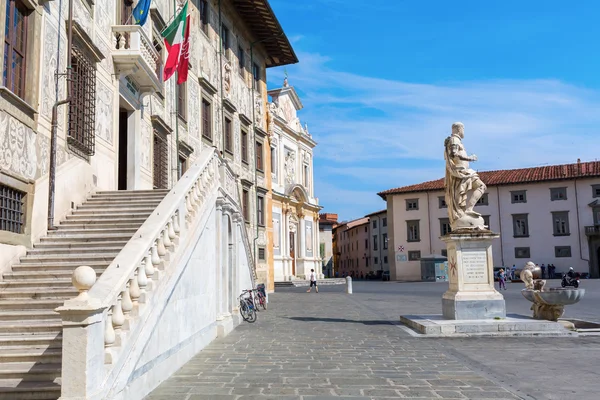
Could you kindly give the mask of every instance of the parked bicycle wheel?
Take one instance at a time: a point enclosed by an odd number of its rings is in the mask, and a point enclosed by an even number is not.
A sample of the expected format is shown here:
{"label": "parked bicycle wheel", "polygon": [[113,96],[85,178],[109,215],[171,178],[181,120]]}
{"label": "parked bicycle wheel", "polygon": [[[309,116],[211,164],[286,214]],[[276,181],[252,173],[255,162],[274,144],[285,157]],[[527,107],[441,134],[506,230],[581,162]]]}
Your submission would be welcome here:
{"label": "parked bicycle wheel", "polygon": [[250,323],[252,323],[256,321],[257,317],[256,312],[256,308],[254,304],[251,299],[246,299],[246,303],[248,310],[247,318],[246,321]]}
{"label": "parked bicycle wheel", "polygon": [[250,309],[248,305],[245,300],[240,300],[240,306],[239,311],[240,309],[240,315],[242,316],[243,320],[248,321],[250,317]]}
{"label": "parked bicycle wheel", "polygon": [[266,297],[259,291],[258,290],[258,295],[259,305],[263,307],[264,310],[268,309],[267,308],[267,304]]}

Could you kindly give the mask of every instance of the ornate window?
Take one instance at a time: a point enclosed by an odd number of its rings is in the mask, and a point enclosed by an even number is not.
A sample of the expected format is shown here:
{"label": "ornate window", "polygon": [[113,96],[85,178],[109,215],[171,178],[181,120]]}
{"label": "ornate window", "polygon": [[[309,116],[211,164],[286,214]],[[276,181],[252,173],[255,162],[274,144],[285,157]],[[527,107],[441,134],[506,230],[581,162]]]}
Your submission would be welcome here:
{"label": "ornate window", "polygon": [[265,210],[264,205],[265,201],[264,200],[264,196],[258,194],[257,199],[257,223],[260,227],[265,225],[265,220],[264,216]]}
{"label": "ornate window", "polygon": [[169,170],[168,153],[168,144],[166,135],[154,130],[153,147],[153,184],[155,189],[167,189],[168,187]]}
{"label": "ornate window", "polygon": [[221,26],[221,51],[224,56],[228,59],[229,59],[229,53],[228,51],[230,47],[230,34],[229,30],[224,23]]}
{"label": "ornate window", "polygon": [[4,56],[3,83],[6,87],[23,100],[25,94],[26,55],[27,45],[27,18],[28,11],[20,0],[6,0],[6,8]]}
{"label": "ornate window", "polygon": [[72,71],[72,83],[71,100],[69,104],[68,142],[72,150],[81,155],[90,156],[95,154],[95,112],[96,98],[95,94],[96,82],[96,70],[94,60],[74,42],[71,55]]}
{"label": "ornate window", "polygon": [[242,194],[242,205],[244,221],[246,222],[250,222],[249,213],[249,193],[248,189],[243,189]]}
{"label": "ornate window", "polygon": [[259,64],[254,63],[252,67],[252,72],[254,85],[254,89],[258,91],[260,91],[260,83],[261,79],[260,78],[260,67],[257,65]]}
{"label": "ornate window", "polygon": [[526,203],[527,201],[526,192],[525,190],[521,190],[519,191],[511,191],[511,203]]}
{"label": "ornate window", "polygon": [[528,214],[513,214],[513,237],[529,237],[528,222]]}
{"label": "ornate window", "polygon": [[443,236],[447,235],[451,232],[451,228],[449,220],[449,218],[440,218],[440,235]]}
{"label": "ornate window", "polygon": [[488,193],[484,193],[477,202],[476,205],[478,206],[485,205],[485,206],[489,205],[489,200]]}
{"label": "ornate window", "polygon": [[247,164],[248,162],[248,134],[247,130],[243,129],[241,131],[241,161]]}
{"label": "ornate window", "polygon": [[561,187],[559,188],[552,188],[550,189],[551,193],[551,201],[554,201],[567,200],[567,188],[565,187]]}
{"label": "ornate window", "polygon": [[408,220],[407,222],[406,220],[407,226],[407,241],[410,242],[416,242],[420,241],[420,237],[419,220]]}
{"label": "ornate window", "polygon": [[201,29],[207,36],[208,34],[209,18],[209,8],[208,1],[206,0],[200,0],[199,3],[199,7],[200,21]]}
{"label": "ornate window", "polygon": [[187,107],[187,91],[186,84],[185,82],[181,84],[176,84],[177,108],[177,113],[178,117],[185,121],[187,118],[186,105]]}
{"label": "ornate window", "polygon": [[202,98],[201,112],[202,124],[202,136],[208,140],[212,141],[212,108],[210,102],[204,98]]}
{"label": "ornate window", "polygon": [[569,211],[562,211],[560,212],[552,212],[553,232],[554,236],[566,236],[570,235],[569,222]]}
{"label": "ornate window", "polygon": [[244,76],[245,66],[245,55],[243,47],[240,45],[238,45],[238,67],[239,73],[242,77]]}
{"label": "ornate window", "polygon": [[255,145],[256,167],[256,169],[260,171],[264,171],[263,152],[263,143],[259,141],[257,141]]}
{"label": "ornate window", "polygon": [[406,209],[407,211],[418,210],[419,208],[418,199],[407,199],[406,202]]}
{"label": "ornate window", "polygon": [[438,196],[438,201],[440,210],[442,208],[447,208],[447,203],[446,205],[445,197],[443,196]]}
{"label": "ornate window", "polygon": [[225,137],[224,139],[225,143],[224,145],[225,151],[230,152],[228,153],[233,154],[233,140],[232,123],[231,119],[225,117],[224,132]]}

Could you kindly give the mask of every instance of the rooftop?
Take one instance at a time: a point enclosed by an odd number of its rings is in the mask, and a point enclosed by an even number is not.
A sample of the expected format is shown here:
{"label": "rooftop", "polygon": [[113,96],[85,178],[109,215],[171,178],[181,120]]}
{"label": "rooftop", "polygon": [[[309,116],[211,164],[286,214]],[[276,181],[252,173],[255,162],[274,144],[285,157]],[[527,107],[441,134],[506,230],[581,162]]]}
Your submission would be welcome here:
{"label": "rooftop", "polygon": [[364,217],[368,217],[375,216],[381,214],[387,213],[387,209],[383,209],[385,210],[382,210],[368,214]]}
{"label": "rooftop", "polygon": [[267,53],[267,57],[266,64],[267,68],[297,63],[298,59],[290,43],[274,13],[268,1],[269,0],[232,0],[233,5],[238,13],[248,25],[255,38],[255,43],[261,43]]}
{"label": "rooftop", "polygon": [[[579,162],[571,164],[567,164],[539,167],[517,169],[490,171],[479,172],[479,176],[487,186],[496,186],[522,184],[564,180],[578,178],[583,178],[600,177],[600,161],[593,161],[591,162]],[[444,178],[437,180],[391,189],[379,193],[377,194],[385,200],[387,195],[421,192],[436,191],[444,190]]]}

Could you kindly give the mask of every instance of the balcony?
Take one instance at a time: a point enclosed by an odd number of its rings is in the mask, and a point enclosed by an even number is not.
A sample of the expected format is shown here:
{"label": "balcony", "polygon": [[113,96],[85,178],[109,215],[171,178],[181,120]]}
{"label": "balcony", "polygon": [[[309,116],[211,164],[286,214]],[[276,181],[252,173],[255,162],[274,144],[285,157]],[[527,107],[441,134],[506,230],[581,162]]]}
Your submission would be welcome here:
{"label": "balcony", "polygon": [[142,93],[149,92],[157,92],[162,90],[162,79],[158,74],[161,60],[158,53],[155,49],[141,26],[135,25],[113,25],[112,30],[115,40],[115,46],[112,50],[112,54],[115,70],[119,75],[128,77],[136,83]]}
{"label": "balcony", "polygon": [[600,225],[597,225],[593,226],[586,226],[585,229],[586,236],[600,236]]}

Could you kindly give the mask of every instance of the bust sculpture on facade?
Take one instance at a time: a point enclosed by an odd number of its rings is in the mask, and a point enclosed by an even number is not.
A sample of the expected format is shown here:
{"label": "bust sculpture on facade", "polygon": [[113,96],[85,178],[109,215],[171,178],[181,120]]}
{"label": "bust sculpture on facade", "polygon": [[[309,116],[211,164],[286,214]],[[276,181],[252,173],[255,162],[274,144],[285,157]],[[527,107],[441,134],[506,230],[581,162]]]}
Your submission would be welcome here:
{"label": "bust sculpture on facade", "polygon": [[477,156],[473,155],[469,156],[466,151],[462,143],[464,136],[464,125],[459,122],[452,124],[452,135],[446,138],[444,143],[445,151],[444,156],[446,164],[445,183],[445,200],[447,205],[450,224],[452,230],[465,229],[476,229],[485,230],[484,221],[480,214],[474,211],[474,207],[478,200],[482,197],[486,190],[486,186],[475,171],[469,168],[469,162],[477,161]]}

